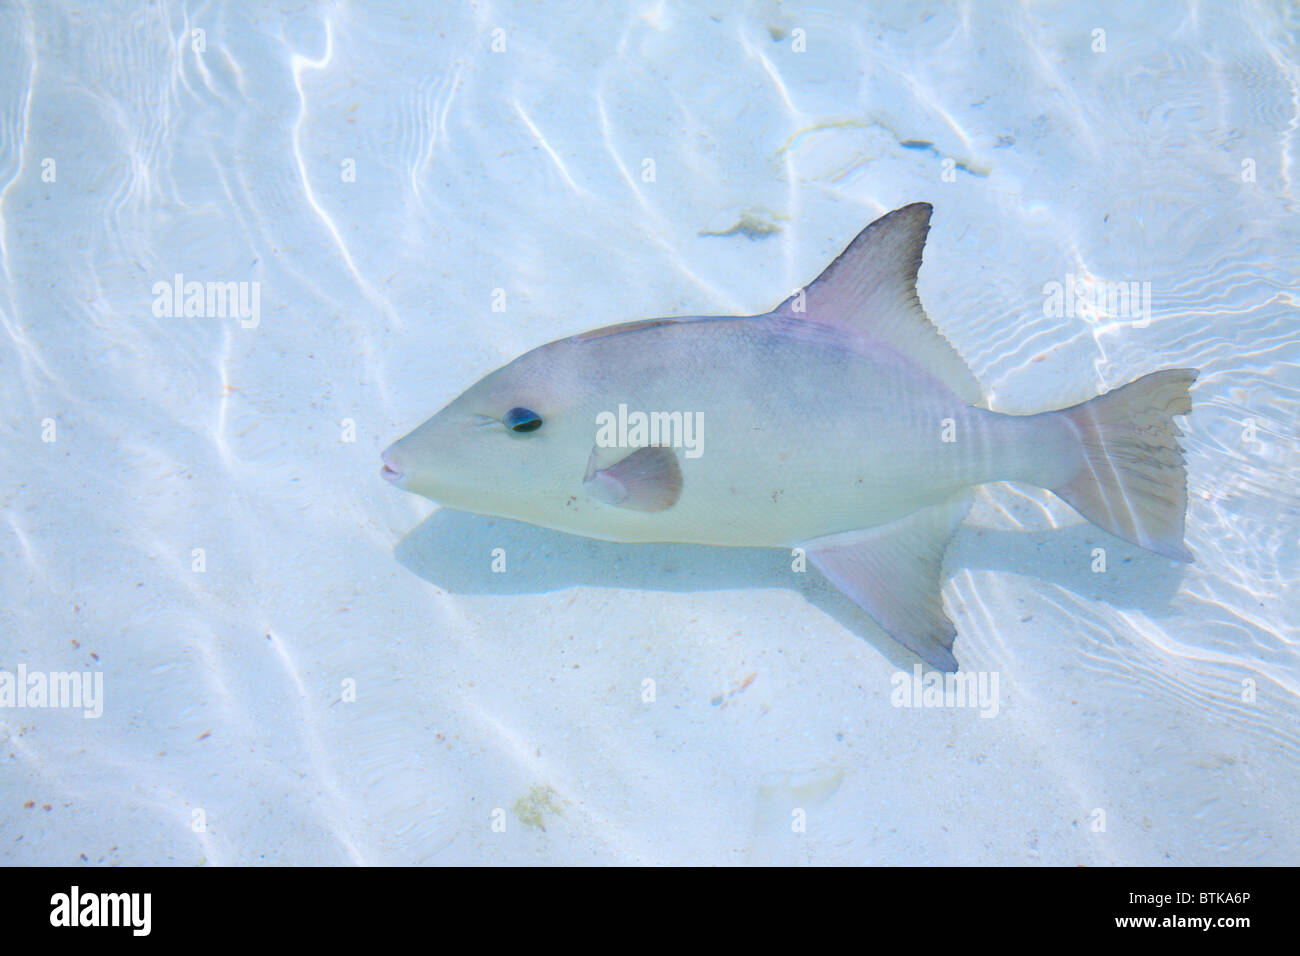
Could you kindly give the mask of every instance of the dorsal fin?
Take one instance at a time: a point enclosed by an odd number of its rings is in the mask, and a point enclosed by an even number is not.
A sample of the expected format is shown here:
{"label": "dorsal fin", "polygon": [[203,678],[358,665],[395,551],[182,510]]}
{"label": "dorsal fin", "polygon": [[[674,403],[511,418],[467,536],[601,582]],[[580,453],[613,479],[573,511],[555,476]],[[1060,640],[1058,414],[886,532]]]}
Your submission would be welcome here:
{"label": "dorsal fin", "polygon": [[874,338],[916,361],[970,405],[983,405],[983,396],[979,383],[958,352],[928,319],[917,295],[916,282],[932,209],[929,203],[914,203],[890,212],[867,226],[813,283],[778,306],[774,313],[797,319],[806,319]]}

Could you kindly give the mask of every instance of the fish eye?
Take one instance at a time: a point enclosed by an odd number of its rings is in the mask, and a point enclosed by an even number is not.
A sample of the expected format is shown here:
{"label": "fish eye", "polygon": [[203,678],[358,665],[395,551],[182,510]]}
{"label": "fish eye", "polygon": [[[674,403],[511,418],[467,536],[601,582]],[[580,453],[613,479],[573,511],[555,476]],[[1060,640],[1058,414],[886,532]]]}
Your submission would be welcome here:
{"label": "fish eye", "polygon": [[514,407],[507,412],[503,420],[505,425],[513,431],[519,433],[526,433],[534,431],[541,427],[543,423],[542,418],[532,410],[522,407]]}

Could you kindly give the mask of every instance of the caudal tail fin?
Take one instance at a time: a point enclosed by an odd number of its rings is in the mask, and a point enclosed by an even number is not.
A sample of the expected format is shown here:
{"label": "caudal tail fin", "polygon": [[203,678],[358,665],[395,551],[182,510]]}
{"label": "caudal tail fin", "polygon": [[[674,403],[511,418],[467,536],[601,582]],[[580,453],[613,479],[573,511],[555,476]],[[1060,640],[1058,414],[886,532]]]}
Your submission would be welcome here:
{"label": "caudal tail fin", "polygon": [[1126,540],[1173,559],[1190,562],[1192,558],[1183,543],[1187,495],[1184,460],[1177,439],[1182,434],[1172,420],[1175,415],[1187,415],[1191,409],[1189,390],[1198,373],[1195,369],[1170,369],[1153,373],[1060,413],[1074,426],[1085,461],[1072,480],[1052,490],[1093,523]]}

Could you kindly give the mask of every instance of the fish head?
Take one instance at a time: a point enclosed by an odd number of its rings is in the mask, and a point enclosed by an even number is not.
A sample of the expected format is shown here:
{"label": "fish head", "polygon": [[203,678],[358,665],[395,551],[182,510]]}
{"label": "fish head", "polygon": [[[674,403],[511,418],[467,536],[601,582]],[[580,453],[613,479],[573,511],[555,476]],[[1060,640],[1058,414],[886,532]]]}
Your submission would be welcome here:
{"label": "fish head", "polygon": [[582,375],[565,341],[539,347],[481,379],[440,411],[384,451],[382,476],[397,486],[455,509],[540,523],[563,513],[567,502],[582,483],[593,434],[593,414],[588,410]]}

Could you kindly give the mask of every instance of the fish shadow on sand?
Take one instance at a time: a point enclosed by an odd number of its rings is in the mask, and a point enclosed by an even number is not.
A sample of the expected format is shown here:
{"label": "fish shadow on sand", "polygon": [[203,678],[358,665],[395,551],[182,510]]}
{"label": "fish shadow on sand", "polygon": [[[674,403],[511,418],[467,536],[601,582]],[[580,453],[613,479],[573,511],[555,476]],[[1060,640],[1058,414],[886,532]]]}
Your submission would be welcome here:
{"label": "fish shadow on sand", "polygon": [[[810,563],[805,573],[793,572],[790,551],[765,548],[731,548],[681,544],[638,544],[616,543],[576,536],[505,519],[480,516],[443,508],[434,512],[401,540],[393,551],[400,564],[421,578],[452,594],[475,595],[537,594],[578,586],[685,592],[730,589],[786,588],[799,591],[804,598],[876,648],[895,665],[910,669],[916,658],[892,640],[865,612],[830,584]],[[944,580],[963,569],[1013,573],[1059,586],[1084,598],[1159,618],[1171,613],[1170,601],[1178,591],[1186,566],[1144,551],[1082,522],[1070,527],[1038,531],[1003,531],[964,525],[953,540],[945,563]],[[1093,573],[1093,548],[1105,548],[1107,572]],[[508,573],[493,572],[493,550],[504,549]]]}

